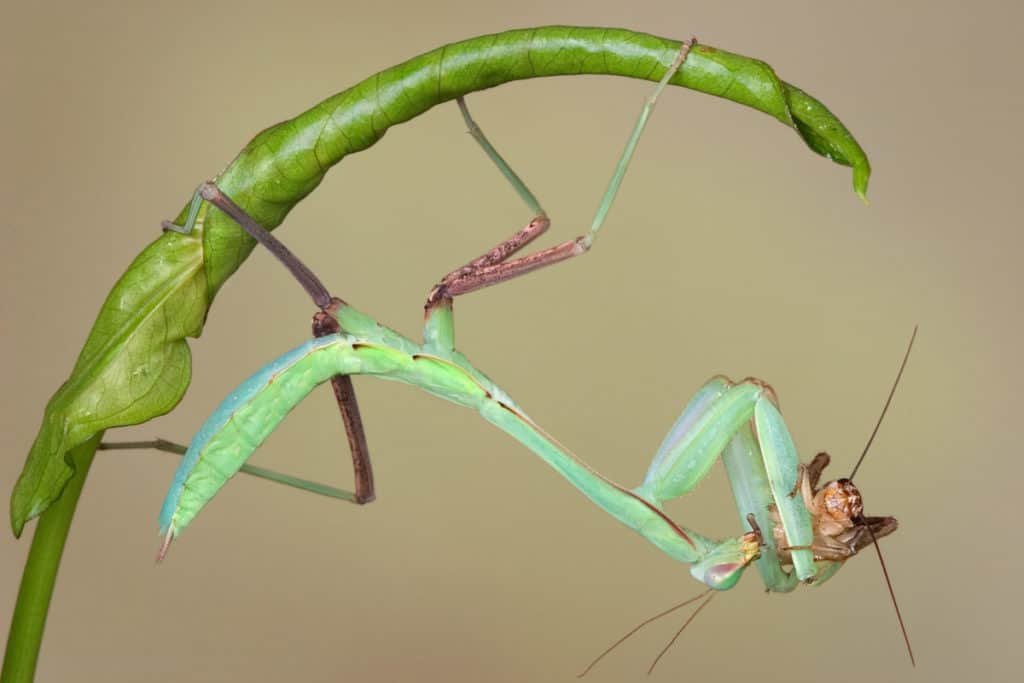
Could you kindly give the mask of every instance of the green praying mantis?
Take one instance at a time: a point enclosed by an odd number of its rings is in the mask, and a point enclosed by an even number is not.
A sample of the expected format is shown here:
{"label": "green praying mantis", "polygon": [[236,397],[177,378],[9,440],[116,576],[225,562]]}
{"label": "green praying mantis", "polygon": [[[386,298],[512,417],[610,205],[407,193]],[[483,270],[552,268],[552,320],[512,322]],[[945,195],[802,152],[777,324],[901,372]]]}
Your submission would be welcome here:
{"label": "green praying mantis", "polygon": [[[547,433],[510,397],[455,348],[453,299],[588,252],[614,200],[658,96],[686,60],[694,41],[685,42],[642,109],[588,232],[576,238],[525,256],[514,256],[548,229],[550,222],[537,199],[486,138],[461,97],[456,98],[469,131],[530,208],[535,217],[513,236],[441,279],[426,298],[423,343],[417,343],[388,328],[330,293],[310,270],[214,182],[204,183],[197,191],[183,225],[165,222],[165,228],[187,234],[202,227],[215,206],[281,260],[321,309],[314,319],[314,338],[269,363],[232,392],[192,439],[160,512],[161,560],[172,543],[231,476],[244,468],[261,476],[285,481],[285,476],[252,469],[244,463],[285,417],[314,387],[331,380],[347,430],[353,457],[355,489],[352,493],[297,480],[285,482],[363,505],[376,497],[368,451],[350,376],[367,375],[404,382],[474,411],[530,449],[597,505],[671,557],[690,565],[690,574],[709,588],[698,613],[716,591],[732,589],[748,566],[755,563],[768,591],[789,592],[801,583],[822,585],[852,556],[898,528],[894,517],[865,516],[860,495],[850,476],[818,486],[830,456],[821,452],[807,465],[802,465],[770,386],[754,378],[737,382],[715,376],[696,393],[662,442],[641,484],[631,489],[607,480]],[[663,510],[664,504],[693,490],[720,457],[727,471],[741,518],[749,530],[725,540],[711,539],[675,522]],[[913,655],[898,607],[896,611],[912,662]],[[907,360],[906,355],[886,404],[887,409]]]}

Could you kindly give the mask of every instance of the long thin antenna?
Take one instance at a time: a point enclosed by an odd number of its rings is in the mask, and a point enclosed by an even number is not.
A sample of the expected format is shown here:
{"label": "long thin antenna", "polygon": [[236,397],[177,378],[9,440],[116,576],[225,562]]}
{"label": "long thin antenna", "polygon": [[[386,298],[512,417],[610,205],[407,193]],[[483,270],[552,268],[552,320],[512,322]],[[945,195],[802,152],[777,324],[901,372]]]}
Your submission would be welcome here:
{"label": "long thin antenna", "polygon": [[684,601],[645,620],[631,630],[612,644],[601,653],[581,672],[577,675],[578,679],[583,677],[601,660],[613,650],[645,626],[694,602],[700,599],[709,593],[712,589],[709,588],[697,595]]}
{"label": "long thin antenna", "polygon": [[853,480],[859,468],[870,448],[889,407],[893,398],[896,389],[906,366],[919,327],[915,325],[899,370],[877,422],[866,444],[860,457],[848,478]]}
{"label": "long thin antenna", "polygon": [[883,573],[892,601],[912,665],[916,669],[916,663],[908,635],[887,569],[880,547],[874,533],[869,525],[865,523],[865,527],[868,531],[872,538],[873,543],[880,562]]}
{"label": "long thin antenna", "polygon": [[715,596],[712,592],[695,610],[653,661],[647,672],[650,675],[660,660],[672,646],[685,629],[686,629],[699,613],[711,600]]}

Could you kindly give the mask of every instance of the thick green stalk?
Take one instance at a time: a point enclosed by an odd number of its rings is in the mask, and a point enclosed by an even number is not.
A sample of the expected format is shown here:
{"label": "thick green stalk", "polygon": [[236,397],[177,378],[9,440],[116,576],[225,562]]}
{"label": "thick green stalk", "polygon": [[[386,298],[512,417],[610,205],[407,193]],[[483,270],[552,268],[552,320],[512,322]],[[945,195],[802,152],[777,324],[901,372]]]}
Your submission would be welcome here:
{"label": "thick green stalk", "polygon": [[74,471],[62,494],[40,517],[25,566],[11,625],[0,679],[0,683],[28,683],[33,680],[50,602],[66,540],[78,501],[96,450],[102,436],[102,432],[68,452],[67,461]]}

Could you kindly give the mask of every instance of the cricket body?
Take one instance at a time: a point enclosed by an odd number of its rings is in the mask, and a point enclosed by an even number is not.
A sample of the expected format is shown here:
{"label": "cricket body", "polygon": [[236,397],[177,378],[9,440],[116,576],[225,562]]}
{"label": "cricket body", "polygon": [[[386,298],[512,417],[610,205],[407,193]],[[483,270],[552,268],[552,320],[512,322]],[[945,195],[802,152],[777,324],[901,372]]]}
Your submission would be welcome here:
{"label": "cricket body", "polygon": [[[768,591],[789,592],[802,582],[820,585],[833,576],[843,563],[871,542],[896,530],[898,522],[890,517],[864,517],[860,496],[850,477],[817,486],[829,457],[823,454],[803,466],[769,385],[752,377],[736,383],[723,376],[713,377],[693,396],[660,445],[640,485],[631,488],[609,481],[547,433],[504,391],[455,348],[453,298],[584,254],[592,247],[659,94],[684,63],[693,41],[686,41],[645,104],[588,233],[517,259],[512,257],[547,229],[549,221],[538,201],[485,138],[460,97],[458,103],[469,130],[536,215],[523,229],[474,260],[444,276],[427,297],[422,343],[418,343],[385,326],[328,292],[311,271],[214,183],[201,185],[183,226],[166,223],[166,229],[187,233],[220,210],[266,247],[292,272],[321,310],[314,318],[315,338],[275,359],[239,386],[208,419],[191,442],[160,512],[161,559],[174,540],[294,407],[318,385],[331,380],[348,430],[356,478],[356,493],[334,496],[361,504],[374,500],[372,477],[350,377],[360,374],[405,383],[474,411],[532,451],[594,503],[672,558],[690,565],[690,574],[712,591],[732,589],[748,566],[755,563]],[[664,512],[664,504],[691,491],[721,457],[746,531],[725,539],[711,539],[673,520]]]}

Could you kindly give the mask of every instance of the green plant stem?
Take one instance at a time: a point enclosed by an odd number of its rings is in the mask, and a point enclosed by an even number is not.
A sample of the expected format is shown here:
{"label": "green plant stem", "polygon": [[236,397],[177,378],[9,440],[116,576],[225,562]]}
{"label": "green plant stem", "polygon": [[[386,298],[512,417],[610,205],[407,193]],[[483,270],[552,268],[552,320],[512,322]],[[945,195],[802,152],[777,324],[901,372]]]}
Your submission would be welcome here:
{"label": "green plant stem", "polygon": [[74,469],[74,473],[61,495],[39,518],[25,566],[13,615],[0,679],[0,683],[29,683],[33,680],[49,606],[66,540],[78,501],[96,450],[102,436],[102,431],[88,441],[69,451],[67,459]]}

